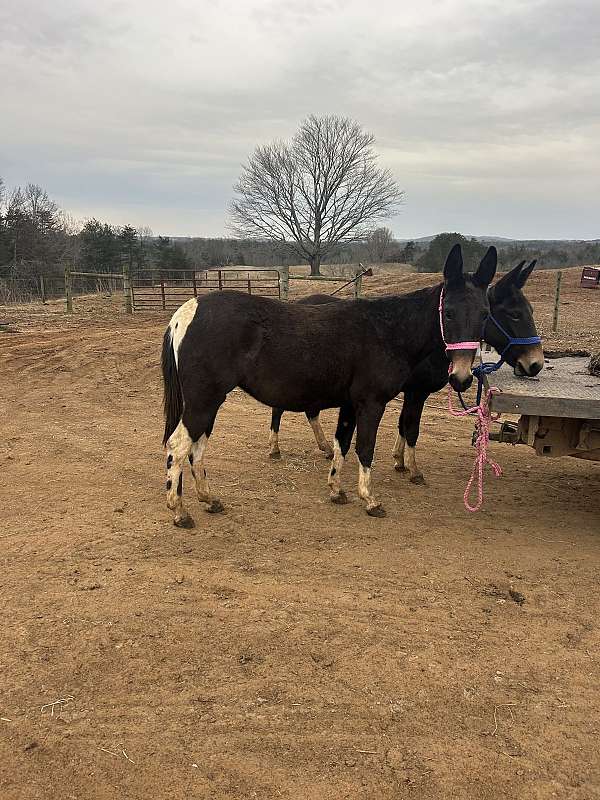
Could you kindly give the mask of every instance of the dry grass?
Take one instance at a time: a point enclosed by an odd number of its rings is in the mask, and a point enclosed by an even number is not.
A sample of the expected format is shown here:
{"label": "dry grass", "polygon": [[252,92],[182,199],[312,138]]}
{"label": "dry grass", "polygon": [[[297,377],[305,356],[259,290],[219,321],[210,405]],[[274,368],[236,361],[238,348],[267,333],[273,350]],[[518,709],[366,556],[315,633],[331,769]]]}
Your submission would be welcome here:
{"label": "dry grass", "polygon": [[[562,270],[562,282],[558,332],[552,331],[556,270],[535,270],[526,286],[526,294],[533,306],[538,329],[547,349],[584,349],[594,352],[600,350],[600,290],[580,288],[581,266]],[[378,296],[387,294],[407,292],[438,283],[442,279],[439,273],[417,273],[409,271],[408,265],[399,264],[373,268],[373,277],[363,279],[363,293],[367,296]],[[319,292],[331,293],[337,285],[329,282],[309,281],[296,282],[290,281],[290,295],[292,299]],[[353,291],[350,285],[339,296],[352,296]],[[297,268],[291,268],[294,273]]]}
{"label": "dry grass", "polygon": [[[556,270],[536,270],[526,286],[526,293],[533,305],[537,325],[547,349],[584,349],[594,353],[600,351],[600,290],[580,289],[581,266],[563,270],[559,324],[558,332],[552,332],[552,324]],[[74,299],[74,314],[66,315],[64,300],[53,300],[44,305],[37,303],[18,305],[0,306],[0,328],[9,331],[42,330],[47,327],[69,329],[90,323],[100,326],[113,322],[115,317],[124,317],[121,294],[116,294],[111,297],[98,295],[81,296]],[[412,272],[407,264],[373,266],[374,276],[363,280],[363,292],[367,297],[407,292],[435,284],[441,280],[440,273],[426,274]],[[290,298],[294,299],[314,293],[331,293],[342,284],[325,281],[296,281],[290,280]],[[356,265],[323,267],[324,274],[347,274],[349,280]],[[132,323],[156,321],[162,312],[135,313]],[[307,274],[308,267],[291,267],[291,274]],[[340,297],[353,297],[353,289],[351,285],[340,292]],[[168,311],[163,317],[166,321],[171,316]]]}

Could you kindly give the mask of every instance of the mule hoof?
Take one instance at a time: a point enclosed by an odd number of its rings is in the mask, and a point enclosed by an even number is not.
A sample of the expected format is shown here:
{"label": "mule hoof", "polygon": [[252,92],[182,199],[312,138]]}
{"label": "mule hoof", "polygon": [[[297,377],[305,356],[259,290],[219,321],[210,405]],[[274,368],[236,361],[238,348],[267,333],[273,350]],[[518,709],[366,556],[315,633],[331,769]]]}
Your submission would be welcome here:
{"label": "mule hoof", "polygon": [[410,482],[416,485],[425,485],[426,482],[423,475],[422,474],[418,474],[416,475],[415,475],[410,478]]}
{"label": "mule hoof", "polygon": [[398,472],[403,473],[407,471],[407,469],[403,464],[397,463],[395,465],[395,470]]}
{"label": "mule hoof", "polygon": [[341,505],[346,504],[349,502],[348,498],[346,494],[343,490],[340,490],[339,494],[331,497],[331,501],[335,504]]}
{"label": "mule hoof", "polygon": [[207,513],[214,514],[224,512],[224,507],[219,499],[213,499],[211,503],[206,508]]}
{"label": "mule hoof", "polygon": [[381,505],[379,505],[372,508],[367,508],[367,514],[373,517],[382,518],[386,516],[386,513],[384,509]]}
{"label": "mule hoof", "polygon": [[277,452],[273,452],[269,453],[269,457],[273,460],[281,460],[281,454],[278,450]]}
{"label": "mule hoof", "polygon": [[195,523],[192,517],[188,514],[179,518],[174,519],[174,525],[177,527],[187,529],[192,529],[195,527]]}

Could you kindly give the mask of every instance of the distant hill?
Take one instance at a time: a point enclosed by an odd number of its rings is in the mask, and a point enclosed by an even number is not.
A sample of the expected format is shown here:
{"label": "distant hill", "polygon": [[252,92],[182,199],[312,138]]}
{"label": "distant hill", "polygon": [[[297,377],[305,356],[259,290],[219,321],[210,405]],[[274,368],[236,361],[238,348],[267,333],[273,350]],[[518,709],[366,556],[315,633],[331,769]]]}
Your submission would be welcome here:
{"label": "distant hill", "polygon": [[[506,237],[463,234],[467,238],[473,238],[485,244],[491,245],[494,244],[507,245],[511,244],[527,246],[546,246],[564,245],[584,243],[589,244],[600,244],[600,239],[592,239],[588,240],[582,239],[515,239]],[[402,238],[395,240],[400,244],[405,244],[410,241],[420,244],[429,244],[438,234],[433,235],[413,238]]]}
{"label": "distant hill", "polygon": [[[549,246],[583,244],[600,244],[600,238],[594,239],[518,239],[506,237],[482,235],[461,234],[469,239],[473,238],[484,244],[497,244],[501,246],[507,246],[512,244],[532,247],[539,246]],[[200,241],[208,241],[234,242],[241,241],[231,237],[175,236],[170,236],[171,241],[183,242]],[[409,238],[399,238],[394,240],[399,244],[404,245],[410,241],[420,245],[427,245],[440,234],[433,234],[433,235]]]}

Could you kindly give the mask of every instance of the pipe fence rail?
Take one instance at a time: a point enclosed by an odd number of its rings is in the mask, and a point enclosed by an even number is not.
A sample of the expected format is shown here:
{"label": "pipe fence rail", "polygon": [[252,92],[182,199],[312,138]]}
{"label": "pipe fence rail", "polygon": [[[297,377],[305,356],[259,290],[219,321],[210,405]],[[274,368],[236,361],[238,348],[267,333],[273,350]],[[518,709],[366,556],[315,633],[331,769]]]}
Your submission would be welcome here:
{"label": "pipe fence rail", "polygon": [[275,269],[225,269],[215,269],[164,271],[155,270],[138,273],[131,280],[132,307],[136,311],[150,311],[154,310],[167,311],[174,310],[191,297],[197,297],[210,292],[228,289],[233,289],[256,295],[281,298],[281,284],[279,271]]}

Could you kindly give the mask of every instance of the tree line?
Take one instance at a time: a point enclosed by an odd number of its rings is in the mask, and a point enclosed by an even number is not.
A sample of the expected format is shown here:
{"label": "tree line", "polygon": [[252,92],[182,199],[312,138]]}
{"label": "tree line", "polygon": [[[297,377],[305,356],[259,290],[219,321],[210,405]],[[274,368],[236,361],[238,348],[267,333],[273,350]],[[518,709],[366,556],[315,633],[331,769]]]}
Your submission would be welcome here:
{"label": "tree line", "polygon": [[[81,271],[100,272],[119,272],[126,260],[134,273],[150,269],[168,270],[213,268],[227,265],[265,267],[298,264],[298,252],[277,241],[254,238],[173,238],[154,235],[148,227],[119,226],[93,219],[79,225],[51,199],[46,190],[32,183],[8,191],[0,177],[0,278],[61,275],[67,262]],[[467,266],[478,263],[489,244],[457,233],[443,233],[427,241],[398,242],[388,227],[378,227],[358,238],[337,243],[321,259],[322,263],[410,264],[418,271],[439,271],[446,254],[455,242],[461,242]],[[521,259],[537,258],[541,268],[551,268],[600,263],[600,242],[496,241],[501,268],[508,268]]]}
{"label": "tree line", "polygon": [[9,191],[0,176],[0,269],[3,275],[43,271],[51,272],[64,261],[70,248],[72,231],[71,222],[67,216],[39,185],[30,183],[23,187],[17,187]]}
{"label": "tree line", "polygon": [[461,244],[466,268],[473,269],[484,255],[489,245],[494,244],[498,251],[499,270],[507,270],[523,259],[531,260],[536,259],[540,268],[555,269],[565,267],[600,263],[600,240],[590,241],[556,241],[534,240],[529,241],[479,240],[472,237],[468,238],[458,233],[444,233],[436,236],[426,244],[419,242],[415,257],[411,262],[418,271],[433,272],[440,270],[440,265],[451,247],[457,242]]}
{"label": "tree line", "polygon": [[46,276],[61,275],[67,263],[82,271],[97,272],[119,272],[126,261],[135,273],[148,269],[177,270],[191,267],[190,258],[181,244],[168,237],[154,235],[148,227],[135,228],[130,225],[117,226],[94,219],[78,224],[50,198],[46,190],[34,183],[8,190],[0,176],[0,278],[25,278],[42,275]]}

